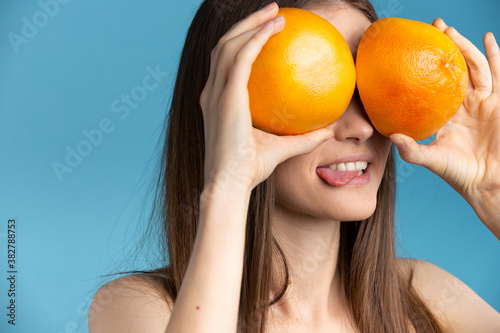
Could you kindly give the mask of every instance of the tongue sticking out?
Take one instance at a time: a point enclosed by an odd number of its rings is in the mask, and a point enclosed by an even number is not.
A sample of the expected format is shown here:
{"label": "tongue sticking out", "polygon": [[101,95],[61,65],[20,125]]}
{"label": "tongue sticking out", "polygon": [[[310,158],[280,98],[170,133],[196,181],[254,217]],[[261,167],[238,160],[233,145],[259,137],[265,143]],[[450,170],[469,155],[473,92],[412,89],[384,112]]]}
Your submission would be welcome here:
{"label": "tongue sticking out", "polygon": [[329,184],[335,186],[343,186],[347,184],[353,180],[358,174],[360,170],[350,171],[334,171],[327,167],[316,168],[317,175],[324,180]]}

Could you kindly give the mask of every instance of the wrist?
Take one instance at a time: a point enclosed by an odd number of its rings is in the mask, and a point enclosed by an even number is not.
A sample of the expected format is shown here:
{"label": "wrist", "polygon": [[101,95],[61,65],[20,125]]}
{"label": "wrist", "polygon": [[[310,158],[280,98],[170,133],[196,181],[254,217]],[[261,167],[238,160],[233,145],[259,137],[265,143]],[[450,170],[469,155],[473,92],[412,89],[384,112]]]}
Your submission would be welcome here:
{"label": "wrist", "polygon": [[484,191],[479,194],[472,196],[467,200],[476,213],[479,218],[494,235],[500,240],[500,191]]}
{"label": "wrist", "polygon": [[209,174],[205,174],[204,178],[205,180],[204,182],[203,193],[209,194],[213,193],[216,194],[220,194],[233,191],[238,193],[242,193],[251,192],[254,187],[252,179],[250,177],[241,175],[241,171],[237,173],[237,170],[222,170],[217,172],[210,172]]}
{"label": "wrist", "polygon": [[206,208],[209,204],[217,202],[236,204],[237,202],[241,202],[244,204],[248,204],[252,190],[252,186],[244,183],[232,181],[224,182],[220,181],[216,182],[205,183],[205,184],[200,197],[200,209]]}

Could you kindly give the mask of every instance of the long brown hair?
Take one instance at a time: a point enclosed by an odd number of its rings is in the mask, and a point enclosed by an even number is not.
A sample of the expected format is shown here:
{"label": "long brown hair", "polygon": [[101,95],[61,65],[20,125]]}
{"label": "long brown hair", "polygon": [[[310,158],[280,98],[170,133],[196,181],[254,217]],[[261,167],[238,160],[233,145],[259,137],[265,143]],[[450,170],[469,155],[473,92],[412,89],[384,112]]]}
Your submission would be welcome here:
{"label": "long brown hair", "polygon": [[[147,272],[159,278],[166,294],[175,301],[185,273],[194,243],[198,224],[200,195],[204,185],[204,128],[199,98],[209,74],[210,62],[210,53],[220,38],[233,24],[272,1],[226,0],[205,0],[200,6],[190,26],[182,53],[170,107],[165,126],[166,133],[152,217],[159,221],[163,227],[164,241],[161,245],[163,253],[169,253],[161,268]],[[397,268],[394,240],[395,175],[393,150],[391,151],[379,190],[377,208],[371,217],[364,221],[340,223],[341,240],[339,252],[338,268],[343,288],[343,294],[353,316],[353,326],[363,332],[410,332],[412,328],[418,333],[441,332],[438,323],[411,286],[411,279],[405,280]],[[288,285],[288,270],[286,258],[278,243],[271,233],[270,209],[275,196],[271,177],[252,190],[247,219],[243,280],[241,289],[238,328],[238,332],[264,332],[268,309],[283,296]],[[316,6],[333,6],[334,1],[302,0],[277,0],[280,7],[310,8]],[[338,4],[347,4],[363,12],[372,22],[377,19],[377,15],[369,0],[340,0]],[[271,300],[271,274],[273,267],[279,267],[283,272],[282,288]]]}

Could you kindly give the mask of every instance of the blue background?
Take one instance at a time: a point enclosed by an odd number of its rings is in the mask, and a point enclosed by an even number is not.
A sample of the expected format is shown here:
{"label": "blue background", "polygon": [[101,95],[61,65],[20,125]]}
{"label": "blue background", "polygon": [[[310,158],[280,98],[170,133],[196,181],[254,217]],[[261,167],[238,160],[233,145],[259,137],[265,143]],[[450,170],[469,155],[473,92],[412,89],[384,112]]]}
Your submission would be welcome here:
{"label": "blue background", "polygon": [[[68,1],[43,19],[41,4],[36,1],[2,0],[0,4],[0,159],[0,332],[86,332],[86,318],[89,302],[97,287],[111,278],[103,279],[98,275],[124,270],[145,267],[153,259],[153,244],[137,257],[132,257],[143,228],[151,197],[150,183],[159,153],[157,147],[181,49],[187,28],[201,0],[165,1],[106,0]],[[428,260],[447,270],[465,282],[499,312],[500,308],[500,243],[484,226],[464,200],[439,178],[421,167],[398,161],[398,250],[400,255]],[[500,11],[499,1],[441,0],[381,0],[374,3],[382,16],[398,16],[428,22],[439,16],[459,30],[482,50],[482,34],[491,30],[500,38],[500,24],[497,16]],[[8,218],[17,219],[17,326],[7,325],[6,236]],[[68,145],[72,149],[86,149],[89,154],[59,180],[52,167],[55,161],[65,163]],[[91,147],[82,146],[85,130],[91,131],[107,118],[113,130]],[[25,31],[31,36],[16,48],[9,41],[9,33],[22,34],[23,18],[40,23],[37,31]],[[148,66],[163,73],[156,88],[149,90],[142,89]],[[143,99],[125,112],[125,103],[115,100],[133,92]]]}

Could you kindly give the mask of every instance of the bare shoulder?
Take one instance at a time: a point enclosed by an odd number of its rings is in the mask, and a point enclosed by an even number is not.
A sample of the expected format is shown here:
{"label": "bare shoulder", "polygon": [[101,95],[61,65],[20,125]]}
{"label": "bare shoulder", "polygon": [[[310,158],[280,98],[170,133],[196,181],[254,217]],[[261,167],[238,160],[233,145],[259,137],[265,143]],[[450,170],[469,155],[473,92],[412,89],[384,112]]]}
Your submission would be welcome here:
{"label": "bare shoulder", "polygon": [[412,271],[413,273],[412,285],[426,304],[443,326],[446,332],[500,332],[500,314],[476,294],[474,291],[458,278],[441,268],[431,263],[420,260],[398,258],[398,266],[403,274],[409,278]]}
{"label": "bare shoulder", "polygon": [[105,332],[109,333],[120,332],[153,332],[164,333],[169,320],[173,302],[166,296],[157,282],[152,277],[134,275],[130,275],[116,279],[102,286],[96,293],[93,299],[89,310],[88,325],[90,333],[98,333]]}

